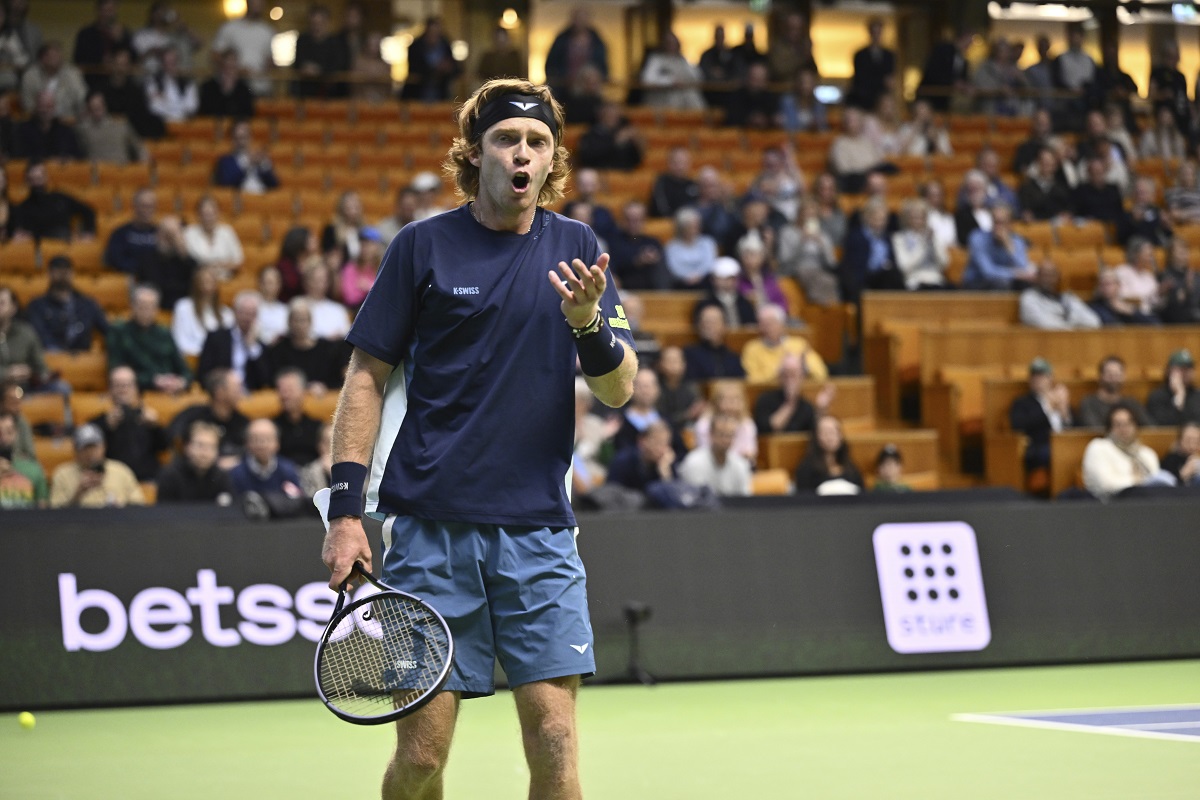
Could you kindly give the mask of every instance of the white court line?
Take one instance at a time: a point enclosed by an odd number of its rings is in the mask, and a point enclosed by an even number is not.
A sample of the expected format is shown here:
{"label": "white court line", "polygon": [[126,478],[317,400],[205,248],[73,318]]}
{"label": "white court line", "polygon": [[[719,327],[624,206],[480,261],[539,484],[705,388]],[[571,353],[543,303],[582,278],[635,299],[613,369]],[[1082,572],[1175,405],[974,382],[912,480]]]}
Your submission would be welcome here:
{"label": "white court line", "polygon": [[1195,744],[1200,744],[1200,736],[1185,735],[1110,726],[1088,725],[986,714],[953,714],[950,718],[955,721],[1002,725],[1110,735],[1127,737],[1189,742]]}
{"label": "white court line", "polygon": [[1200,728],[1200,720],[1153,723],[1131,723],[1120,725],[1129,729],[1144,730],[1161,730],[1176,728]]}

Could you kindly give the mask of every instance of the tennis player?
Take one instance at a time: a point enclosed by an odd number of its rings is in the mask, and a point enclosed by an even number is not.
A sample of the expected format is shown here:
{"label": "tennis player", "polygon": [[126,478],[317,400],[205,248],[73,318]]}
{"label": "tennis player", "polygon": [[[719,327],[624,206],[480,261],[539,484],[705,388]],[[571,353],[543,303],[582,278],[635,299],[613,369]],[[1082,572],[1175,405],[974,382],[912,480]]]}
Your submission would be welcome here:
{"label": "tennis player", "polygon": [[405,227],[393,241],[347,339],[355,347],[334,420],[330,526],[322,553],[336,589],[357,560],[369,567],[372,555],[360,520],[362,488],[367,483],[366,512],[384,518],[384,581],[429,601],[446,619],[455,638],[456,660],[445,691],[417,713],[398,721],[398,745],[383,779],[383,798],[439,798],[460,699],[491,695],[497,657],[513,689],[531,778],[530,798],[580,798],[574,701],[580,680],[594,671],[591,629],[568,492],[574,430],[574,381],[576,358],[594,395],[615,408],[629,400],[638,362],[617,292],[607,279],[608,260],[589,227],[543,208],[561,197],[568,171],[563,112],[547,88],[511,78],[486,82],[458,111],[459,134],[448,152],[447,166],[466,205]]}

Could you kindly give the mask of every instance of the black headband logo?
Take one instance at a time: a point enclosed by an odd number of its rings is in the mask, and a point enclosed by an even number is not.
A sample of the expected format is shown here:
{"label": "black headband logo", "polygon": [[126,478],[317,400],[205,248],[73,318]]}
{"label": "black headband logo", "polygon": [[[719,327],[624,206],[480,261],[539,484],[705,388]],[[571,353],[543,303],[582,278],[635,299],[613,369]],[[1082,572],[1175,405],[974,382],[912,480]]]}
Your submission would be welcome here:
{"label": "black headband logo", "polygon": [[552,107],[538,96],[509,94],[498,97],[490,101],[480,109],[471,127],[471,140],[477,140],[490,128],[505,119],[519,117],[535,119],[544,123],[550,130],[552,135],[557,139],[557,124]]}

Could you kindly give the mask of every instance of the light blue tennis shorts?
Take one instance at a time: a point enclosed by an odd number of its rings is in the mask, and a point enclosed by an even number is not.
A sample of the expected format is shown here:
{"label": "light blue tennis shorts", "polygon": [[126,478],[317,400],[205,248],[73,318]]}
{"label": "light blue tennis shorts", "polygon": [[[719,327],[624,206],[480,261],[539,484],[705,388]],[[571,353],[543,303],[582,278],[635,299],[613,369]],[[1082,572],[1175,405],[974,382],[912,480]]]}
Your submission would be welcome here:
{"label": "light blue tennis shorts", "polygon": [[495,663],[498,659],[511,686],[571,675],[589,676],[594,673],[593,640],[587,605],[584,567],[576,549],[574,528],[555,529],[454,522],[436,522],[391,514],[383,525],[384,553],[383,582],[425,600],[444,617],[454,637],[455,662],[445,688],[466,698],[493,695]]}

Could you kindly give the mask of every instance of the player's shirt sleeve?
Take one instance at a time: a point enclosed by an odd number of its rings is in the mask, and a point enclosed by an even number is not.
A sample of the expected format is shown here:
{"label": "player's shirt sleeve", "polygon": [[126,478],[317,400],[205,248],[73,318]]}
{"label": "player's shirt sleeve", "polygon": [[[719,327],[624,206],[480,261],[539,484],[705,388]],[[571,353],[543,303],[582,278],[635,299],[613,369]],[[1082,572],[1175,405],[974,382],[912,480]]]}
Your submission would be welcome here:
{"label": "player's shirt sleeve", "polygon": [[408,353],[416,321],[418,302],[414,264],[414,226],[407,226],[394,239],[384,255],[375,281],[363,303],[346,338],[349,343],[377,359],[394,366],[400,364]]}
{"label": "player's shirt sleeve", "polygon": [[[615,334],[618,338],[626,343],[633,352],[637,352],[630,325],[621,304],[620,296],[613,279],[610,265],[608,282],[605,291],[600,300],[600,308],[605,323]],[[581,258],[585,264],[591,265],[597,262],[600,252],[598,243],[591,228],[585,228],[585,247],[586,255]]]}

